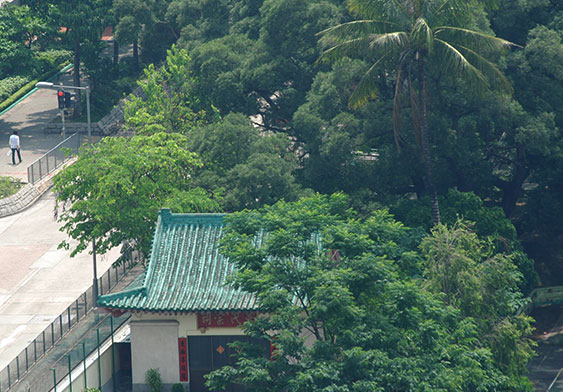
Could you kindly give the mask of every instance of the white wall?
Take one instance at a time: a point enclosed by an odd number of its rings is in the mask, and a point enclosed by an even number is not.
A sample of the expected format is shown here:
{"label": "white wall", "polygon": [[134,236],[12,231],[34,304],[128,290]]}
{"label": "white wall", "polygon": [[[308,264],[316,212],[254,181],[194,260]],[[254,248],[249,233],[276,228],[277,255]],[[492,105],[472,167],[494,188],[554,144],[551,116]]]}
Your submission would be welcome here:
{"label": "white wall", "polygon": [[174,320],[137,320],[130,321],[131,336],[132,376],[133,385],[145,383],[145,374],[148,369],[159,369],[163,384],[173,384],[179,382],[178,345],[178,322]]}

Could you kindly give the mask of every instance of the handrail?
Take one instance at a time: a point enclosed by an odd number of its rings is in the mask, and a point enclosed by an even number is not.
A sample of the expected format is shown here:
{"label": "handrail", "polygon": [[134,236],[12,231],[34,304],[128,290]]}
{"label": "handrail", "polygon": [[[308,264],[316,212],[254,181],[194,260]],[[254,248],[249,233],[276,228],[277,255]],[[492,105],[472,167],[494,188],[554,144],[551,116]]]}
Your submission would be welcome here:
{"label": "handrail", "polygon": [[553,286],[549,287],[535,288],[530,294],[531,301],[534,307],[540,307],[554,305],[563,304],[563,286]]}
{"label": "handrail", "polygon": [[[56,346],[66,335],[70,330],[94,308],[92,286],[79,297],[62,313],[57,317],[18,355],[4,368],[0,370],[0,391],[8,391],[18,383],[28,373],[31,368],[48,354],[52,348]],[[108,271],[98,279],[98,283],[101,293],[109,292],[121,279],[135,263],[133,257],[127,255],[120,264],[108,269]]]}
{"label": "handrail", "polygon": [[[31,164],[27,169],[28,183],[33,185],[54,171],[70,159],[72,155],[77,154],[82,140],[81,135],[77,132],[72,135],[58,144]],[[61,150],[64,148],[69,148],[72,150],[72,154],[66,154]]]}

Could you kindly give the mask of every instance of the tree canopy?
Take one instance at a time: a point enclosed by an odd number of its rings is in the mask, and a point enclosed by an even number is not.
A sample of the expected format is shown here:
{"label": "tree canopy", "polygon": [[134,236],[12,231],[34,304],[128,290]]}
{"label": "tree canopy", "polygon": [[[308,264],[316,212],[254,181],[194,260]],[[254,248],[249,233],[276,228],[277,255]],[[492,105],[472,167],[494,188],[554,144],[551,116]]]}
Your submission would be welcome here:
{"label": "tree canopy", "polygon": [[145,255],[149,252],[158,211],[166,205],[176,212],[211,212],[220,210],[220,204],[203,190],[196,188],[189,189],[187,184],[191,181],[190,176],[201,163],[197,156],[186,149],[186,138],[179,134],[170,134],[161,132],[148,136],[137,135],[131,138],[113,137],[105,138],[97,144],[84,147],[78,161],[55,176],[54,187],[58,200],[63,202],[63,208],[58,220],[63,223],[62,230],[78,242],[72,251],[73,255],[86,249],[92,240],[96,240],[97,252],[101,253],[126,241],[132,241],[135,248]]}
{"label": "tree canopy", "polygon": [[[407,241],[411,231],[398,222],[385,210],[374,211],[370,216],[362,218],[353,211],[346,196],[336,193],[331,196],[315,196],[293,203],[279,202],[263,209],[236,213],[228,217],[222,251],[238,268],[230,282],[255,295],[262,306],[262,315],[244,325],[246,334],[271,342],[275,348],[271,358],[242,344],[238,346],[242,353],[235,366],[225,367],[211,373],[207,386],[218,391],[230,383],[241,384],[255,391],[327,391],[401,390],[406,391],[439,390],[449,391],[500,390],[532,390],[523,366],[531,355],[529,319],[522,317],[507,321],[521,297],[515,284],[519,276],[513,265],[504,258],[483,262],[481,243],[467,228],[439,226],[422,244],[426,261],[426,279],[414,279],[404,274],[404,260],[413,258],[418,249]],[[440,267],[449,255],[460,258],[460,271],[448,271],[455,279],[449,280]],[[453,242],[443,238],[451,234],[459,239],[458,254],[452,249],[443,249]],[[505,331],[487,341],[491,324]],[[493,298],[500,299],[498,290],[503,290],[503,300],[496,303]],[[509,342],[502,338],[510,335],[513,339]]]}

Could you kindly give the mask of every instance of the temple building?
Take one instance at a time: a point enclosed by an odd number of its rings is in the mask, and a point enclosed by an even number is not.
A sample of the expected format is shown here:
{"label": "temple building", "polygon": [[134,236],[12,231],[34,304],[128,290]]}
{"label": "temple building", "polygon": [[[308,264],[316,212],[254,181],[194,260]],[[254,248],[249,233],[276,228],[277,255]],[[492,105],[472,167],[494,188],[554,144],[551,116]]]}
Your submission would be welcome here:
{"label": "temple building", "polygon": [[[219,241],[223,237],[223,214],[173,214],[166,208],[160,212],[156,227],[150,257],[146,271],[123,291],[99,297],[98,305],[115,314],[131,312],[130,331],[132,384],[134,392],[149,391],[145,381],[145,373],[150,369],[158,369],[162,378],[164,391],[169,391],[174,384],[181,383],[191,392],[206,392],[204,375],[222,366],[234,362],[232,350],[227,344],[236,340],[248,340],[241,328],[242,323],[256,315],[260,308],[254,296],[226,284],[225,278],[234,271],[234,266],[218,252]],[[231,386],[230,391],[243,390],[237,386]]]}

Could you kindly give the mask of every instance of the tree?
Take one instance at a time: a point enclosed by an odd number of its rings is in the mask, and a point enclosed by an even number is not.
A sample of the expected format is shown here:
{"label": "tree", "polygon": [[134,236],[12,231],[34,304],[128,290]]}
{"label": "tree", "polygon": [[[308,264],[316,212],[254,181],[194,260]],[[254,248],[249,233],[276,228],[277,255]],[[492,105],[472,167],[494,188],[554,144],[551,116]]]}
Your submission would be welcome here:
{"label": "tree", "polygon": [[10,4],[0,7],[0,79],[18,74],[32,71],[35,64],[33,60],[35,52],[30,50],[33,42],[43,31],[47,30],[47,24],[43,22],[30,11],[29,7]]}
{"label": "tree", "polygon": [[118,42],[122,44],[133,44],[133,55],[136,72],[139,70],[139,52],[138,54],[139,40],[143,29],[155,23],[155,16],[153,15],[154,1],[121,0],[114,1],[112,10],[117,19],[117,23],[115,27],[115,36]]}
{"label": "tree", "polygon": [[425,173],[425,184],[430,196],[434,224],[440,223],[439,208],[434,178],[431,148],[428,132],[427,89],[427,72],[433,68],[438,69],[445,74],[452,74],[471,81],[476,88],[488,89],[491,83],[496,87],[511,91],[510,84],[497,67],[489,58],[497,54],[500,49],[512,46],[509,42],[470,28],[470,13],[482,1],[416,0],[392,1],[388,0],[369,1],[365,0],[351,0],[349,4],[351,12],[362,19],[344,23],[321,32],[328,49],[323,52],[320,60],[335,61],[347,56],[360,56],[373,63],[361,79],[350,99],[350,106],[357,107],[376,97],[378,84],[387,77],[386,73],[395,72],[395,95],[394,99],[393,122],[396,143],[399,148],[402,142],[400,132],[400,108],[404,90],[409,99],[416,138],[422,157]]}
{"label": "tree", "polygon": [[223,204],[226,211],[234,211],[246,208],[255,208],[284,199],[290,201],[296,199],[305,192],[296,182],[293,173],[297,168],[297,162],[294,154],[289,150],[290,141],[284,134],[261,133],[243,114],[231,113],[222,119],[206,126],[197,127],[190,133],[189,140],[190,148],[200,156],[204,166],[194,174],[194,184],[214,193],[223,195]]}
{"label": "tree", "polygon": [[518,287],[521,276],[509,255],[491,252],[487,243],[480,240],[467,224],[458,221],[451,228],[440,224],[434,227],[431,234],[423,240],[421,246],[426,257],[425,272],[431,291],[443,293],[445,303],[461,310],[463,315],[476,320],[483,343],[491,349],[496,365],[514,382],[514,389],[530,384],[525,375],[527,371],[526,365],[534,354],[534,343],[530,338],[532,331],[531,318],[517,312],[526,303]]}
{"label": "tree", "polygon": [[137,96],[131,95],[124,108],[124,115],[125,125],[137,134],[150,134],[158,132],[173,132],[186,134],[197,125],[204,123],[207,114],[202,110],[198,110],[199,104],[196,97],[191,94],[193,87],[194,79],[189,67],[191,59],[187,52],[173,46],[168,52],[166,64],[158,70],[152,63],[144,71],[145,79],[138,82],[143,92],[143,96]]}
{"label": "tree", "polygon": [[42,35],[53,30],[45,21],[31,11],[30,6],[19,6],[12,4],[0,8],[0,15],[1,35],[6,35],[11,40],[20,44],[24,44],[27,49],[31,49],[34,42]]}
{"label": "tree", "polygon": [[213,390],[220,390],[232,383],[241,384],[252,391],[423,391],[427,390],[460,391],[528,390],[527,386],[512,388],[514,383],[494,365],[492,352],[489,348],[480,346],[476,323],[462,315],[460,311],[442,302],[440,294],[434,295],[424,289],[419,281],[400,275],[399,259],[412,257],[413,248],[400,245],[410,232],[385,211],[376,211],[369,217],[362,219],[351,209],[347,196],[336,194],[331,196],[315,196],[293,203],[279,202],[263,209],[233,214],[228,217],[221,251],[238,267],[230,282],[255,295],[262,306],[262,315],[244,325],[245,332],[252,337],[265,339],[273,344],[274,350],[270,359],[247,345],[237,344],[241,354],[235,366],[227,366],[211,373],[207,385]]}
{"label": "tree", "polygon": [[[146,255],[149,251],[158,210],[166,206],[177,212],[213,212],[219,210],[219,203],[201,189],[189,189],[190,177],[193,172],[201,163],[195,154],[186,150],[186,138],[179,134],[157,133],[149,136],[135,136],[130,139],[119,137],[106,137],[97,144],[85,147],[76,162],[55,176],[54,185],[58,202],[62,202],[64,207],[58,219],[64,224],[60,229],[79,242],[70,255],[74,255],[87,248],[92,239],[96,241],[97,252],[102,253],[126,240],[132,241],[137,249]],[[63,243],[67,248],[69,243]]]}
{"label": "tree", "polygon": [[[103,31],[105,19],[109,12],[111,1],[107,0],[93,0],[87,1],[75,0],[63,1],[49,0],[45,1],[39,0],[22,0],[23,3],[40,12],[41,18],[48,18],[50,24],[60,27],[62,40],[70,44],[74,53],[73,64],[73,85],[77,87],[81,85],[81,59],[83,50],[89,50],[89,43],[93,48],[97,48],[96,44],[100,39]],[[81,99],[80,94],[77,94],[74,116],[80,116]]]}

